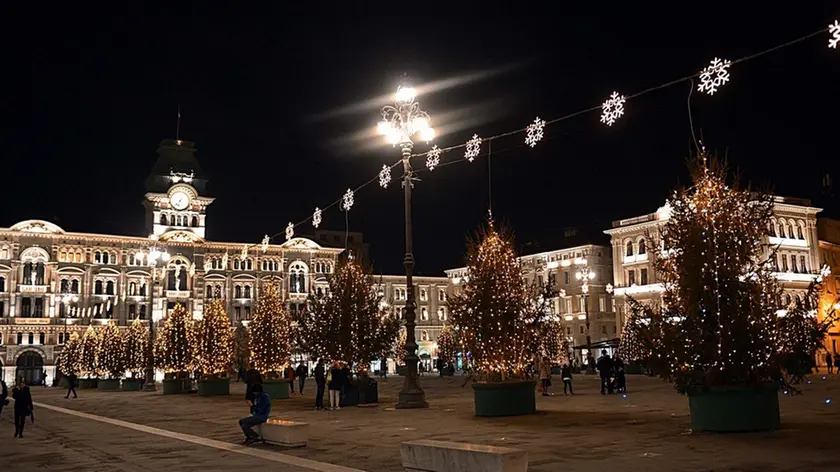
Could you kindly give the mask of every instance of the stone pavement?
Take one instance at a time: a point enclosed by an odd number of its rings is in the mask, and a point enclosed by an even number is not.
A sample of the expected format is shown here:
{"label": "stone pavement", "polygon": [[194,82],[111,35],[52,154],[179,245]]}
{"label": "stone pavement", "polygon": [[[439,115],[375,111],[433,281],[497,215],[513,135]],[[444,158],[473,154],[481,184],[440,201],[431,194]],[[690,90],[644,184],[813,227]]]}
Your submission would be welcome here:
{"label": "stone pavement", "polygon": [[[471,388],[461,388],[462,378],[423,377],[421,381],[432,408],[425,410],[393,410],[402,378],[392,378],[380,383],[380,406],[314,412],[314,382],[307,382],[305,395],[273,403],[273,416],[308,422],[312,427],[309,447],[289,450],[271,446],[257,446],[269,452],[371,471],[400,471],[399,444],[403,440],[424,438],[509,446],[528,449],[531,471],[595,472],[620,470],[629,472],[650,469],[661,471],[786,471],[839,470],[840,404],[825,402],[840,391],[840,377],[825,380],[813,375],[811,384],[803,386],[804,396],[781,397],[783,429],[777,432],[733,435],[691,434],[686,400],[657,379],[630,375],[628,397],[598,395],[597,378],[580,375],[575,377],[576,396],[537,397],[538,414],[520,417],[487,419],[473,417]],[[6,465],[6,443],[15,448],[11,459],[34,466],[56,457],[65,457],[64,462],[81,461],[72,470],[162,470],[168,465],[178,464],[179,470],[238,470],[260,465],[278,470],[301,470],[258,458],[53,412],[40,409],[35,426],[23,443],[13,443],[11,422],[0,422],[0,428],[7,429],[9,439],[0,439],[0,461]],[[33,387],[34,402],[47,404],[231,444],[242,440],[235,420],[246,414],[242,384],[233,384],[231,397],[164,396],[157,393],[80,391],[79,399],[64,400],[62,390]],[[61,470],[62,461],[49,460],[50,466]]]}

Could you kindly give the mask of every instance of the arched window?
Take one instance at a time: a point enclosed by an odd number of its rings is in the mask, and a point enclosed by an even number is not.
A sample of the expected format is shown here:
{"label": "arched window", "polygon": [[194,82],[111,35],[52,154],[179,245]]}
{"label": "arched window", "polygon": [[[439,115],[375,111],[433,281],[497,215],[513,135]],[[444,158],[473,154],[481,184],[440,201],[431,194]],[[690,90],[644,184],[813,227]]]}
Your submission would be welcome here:
{"label": "arched window", "polygon": [[17,334],[17,338],[16,340],[18,345],[24,344],[23,343],[23,333],[19,332]]}
{"label": "arched window", "polygon": [[638,241],[638,254],[641,255],[646,254],[646,242],[644,238],[643,238]]}
{"label": "arched window", "polygon": [[94,283],[94,294],[102,294],[103,292],[103,281],[101,280],[96,280]]}
{"label": "arched window", "polygon": [[798,267],[797,260],[795,255],[792,255],[791,258],[791,267],[793,272],[799,272]]}
{"label": "arched window", "polygon": [[236,270],[240,270],[240,260],[238,259],[234,259],[233,264],[233,269]]}
{"label": "arched window", "polygon": [[429,336],[427,331],[425,330],[421,330],[421,334],[420,339],[422,341],[427,341],[429,340]]}
{"label": "arched window", "polygon": [[46,343],[46,335],[44,332],[40,332],[39,335],[39,344],[41,345],[45,345]]}
{"label": "arched window", "polygon": [[780,226],[779,236],[782,238],[786,238],[787,233],[787,226],[785,222],[783,220]]}
{"label": "arched window", "polygon": [[159,224],[167,227],[168,223],[166,214],[163,214],[163,213],[160,215]]}
{"label": "arched window", "polygon": [[62,249],[59,254],[59,261],[63,262],[67,261],[67,253],[66,249]]}
{"label": "arched window", "polygon": [[769,236],[774,237],[776,236],[775,223],[774,219],[773,221],[772,219],[768,224]]}
{"label": "arched window", "polygon": [[64,343],[64,334],[65,333],[62,332],[58,333],[58,343],[59,345],[63,345]]}
{"label": "arched window", "polygon": [[245,270],[251,271],[252,269],[253,271],[253,263],[251,259],[246,259],[245,264]]}
{"label": "arched window", "polygon": [[323,291],[321,287],[317,287],[316,291],[316,295],[319,297],[322,297],[323,295]]}
{"label": "arched window", "polygon": [[33,345],[34,343],[34,333],[30,332],[29,334],[28,332],[28,343],[29,345]]}
{"label": "arched window", "polygon": [[627,241],[625,246],[626,248],[625,252],[625,256],[629,257],[634,255],[633,246],[633,245],[632,241]]}
{"label": "arched window", "polygon": [[45,268],[44,263],[38,261],[35,265],[35,285],[44,285],[45,275]]}
{"label": "arched window", "polygon": [[9,250],[7,246],[2,246],[4,247],[0,248],[0,259],[9,259]]}
{"label": "arched window", "polygon": [[301,293],[299,294],[307,293],[307,275],[308,269],[304,263],[298,261],[293,263],[289,267],[289,293]]}
{"label": "arched window", "polygon": [[421,310],[421,320],[426,321],[429,319],[428,311],[426,307],[422,307]]}
{"label": "arched window", "polygon": [[803,225],[800,223],[801,224],[797,225],[797,233],[798,239],[803,240],[805,239],[803,229]]}
{"label": "arched window", "polygon": [[199,222],[198,217],[194,215],[192,218],[192,222],[191,226],[193,227],[197,227],[199,226]]}
{"label": "arched window", "polygon": [[75,279],[71,281],[70,292],[73,293],[78,294],[80,290],[80,284],[79,280]]}
{"label": "arched window", "polygon": [[249,285],[245,285],[244,288],[244,298],[251,298],[251,286]]}
{"label": "arched window", "polygon": [[94,254],[94,263],[101,263],[102,257],[101,252],[99,251],[95,251]]}
{"label": "arched window", "polygon": [[74,262],[79,263],[81,263],[83,259],[81,250],[77,251],[74,257]]}
{"label": "arched window", "polygon": [[114,281],[110,280],[106,282],[105,291],[107,295],[113,295],[115,294],[115,290]]}
{"label": "arched window", "polygon": [[444,321],[447,319],[447,314],[446,307],[439,307],[438,310],[438,316],[439,320]]}
{"label": "arched window", "polygon": [[[69,281],[66,279],[62,279],[60,282],[60,291],[61,293],[65,293],[69,292]],[[0,290],[1,293],[4,290]]]}
{"label": "arched window", "polygon": [[782,264],[782,270],[783,272],[787,272],[789,268],[788,263],[788,258],[786,254],[782,254],[781,256]]}
{"label": "arched window", "polygon": [[234,288],[234,298],[242,298],[242,288],[240,285],[236,285]]}

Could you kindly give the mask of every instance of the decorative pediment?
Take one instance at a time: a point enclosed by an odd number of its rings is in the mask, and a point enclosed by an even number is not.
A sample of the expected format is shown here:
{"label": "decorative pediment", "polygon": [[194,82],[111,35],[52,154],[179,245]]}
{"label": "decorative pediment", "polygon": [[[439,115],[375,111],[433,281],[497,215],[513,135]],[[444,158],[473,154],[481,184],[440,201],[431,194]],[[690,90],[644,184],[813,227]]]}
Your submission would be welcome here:
{"label": "decorative pediment", "polygon": [[64,234],[65,232],[62,228],[52,223],[42,220],[26,220],[13,225],[9,230],[15,231],[33,233],[60,234]]}
{"label": "decorative pediment", "polygon": [[239,274],[232,277],[232,280],[256,280],[256,276],[249,274]]}
{"label": "decorative pediment", "polygon": [[151,275],[150,272],[141,270],[129,270],[126,275],[130,277],[148,277]]}
{"label": "decorative pediment", "polygon": [[57,273],[62,274],[84,274],[85,272],[84,270],[78,267],[70,266],[66,266],[68,267],[60,267],[57,269]]}
{"label": "decorative pediment", "polygon": [[20,257],[22,261],[27,262],[49,262],[49,254],[44,248],[33,246],[26,249],[22,252]]}
{"label": "decorative pediment", "polygon": [[222,281],[226,280],[226,278],[223,274],[213,273],[215,274],[210,274],[206,275],[203,277],[205,281]]}
{"label": "decorative pediment", "polygon": [[111,268],[103,267],[97,271],[98,276],[99,275],[108,276],[116,276],[120,275],[120,271]]}
{"label": "decorative pediment", "polygon": [[314,241],[310,239],[301,237],[294,237],[281,245],[282,248],[287,249],[319,250],[323,248]]}
{"label": "decorative pediment", "polygon": [[204,240],[197,235],[189,231],[176,230],[174,231],[170,231],[160,235],[159,240],[166,242],[181,242],[196,243],[201,242]]}

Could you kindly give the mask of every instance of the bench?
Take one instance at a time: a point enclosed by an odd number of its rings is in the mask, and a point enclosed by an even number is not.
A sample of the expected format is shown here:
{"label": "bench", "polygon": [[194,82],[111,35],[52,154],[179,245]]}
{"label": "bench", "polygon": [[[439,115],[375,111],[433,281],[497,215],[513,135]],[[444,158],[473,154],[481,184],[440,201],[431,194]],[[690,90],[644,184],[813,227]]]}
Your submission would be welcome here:
{"label": "bench", "polygon": [[308,441],[309,427],[308,423],[299,422],[287,420],[269,419],[264,423],[256,427],[257,432],[265,443],[278,445],[286,447],[302,447],[307,445]]}
{"label": "bench", "polygon": [[402,443],[400,448],[402,464],[406,472],[526,472],[528,467],[527,451],[512,448],[445,441],[429,440],[414,440]]}

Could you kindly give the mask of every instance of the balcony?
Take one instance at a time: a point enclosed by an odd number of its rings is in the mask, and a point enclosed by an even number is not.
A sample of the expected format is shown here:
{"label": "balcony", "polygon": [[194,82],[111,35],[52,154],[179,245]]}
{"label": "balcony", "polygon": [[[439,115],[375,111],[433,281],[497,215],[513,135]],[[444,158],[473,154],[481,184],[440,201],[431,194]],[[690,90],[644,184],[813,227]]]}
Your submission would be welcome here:
{"label": "balcony", "polygon": [[191,292],[188,290],[166,290],[166,297],[172,299],[187,299],[191,298]]}
{"label": "balcony", "polygon": [[47,294],[48,285],[27,285],[21,284],[23,285],[19,285],[20,291],[23,294]]}
{"label": "balcony", "polygon": [[768,237],[768,241],[771,246],[787,247],[800,248],[808,248],[809,246],[807,241],[802,239],[783,238],[779,237],[771,236]]}

